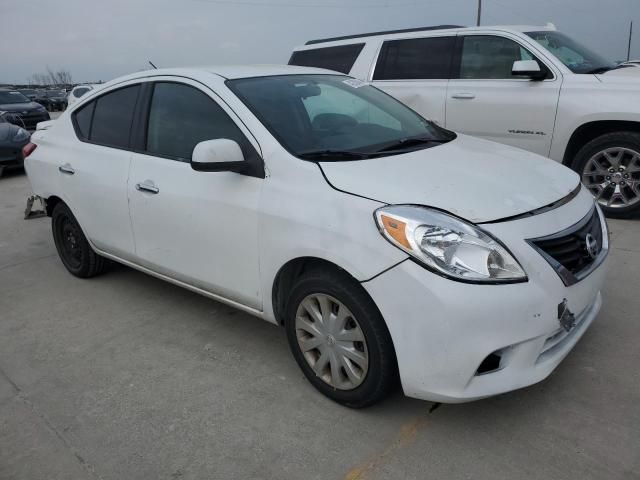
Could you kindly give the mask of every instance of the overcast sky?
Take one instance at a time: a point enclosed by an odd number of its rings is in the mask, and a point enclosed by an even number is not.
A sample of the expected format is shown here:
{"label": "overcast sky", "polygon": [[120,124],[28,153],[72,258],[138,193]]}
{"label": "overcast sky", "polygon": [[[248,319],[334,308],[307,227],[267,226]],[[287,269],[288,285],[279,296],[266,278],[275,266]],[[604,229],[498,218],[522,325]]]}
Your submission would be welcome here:
{"label": "overcast sky", "polygon": [[[442,24],[475,25],[477,0],[103,0],[99,2],[92,0],[0,0],[0,82],[26,82],[31,74],[44,71],[46,66],[68,69],[76,81],[108,80],[123,74],[148,68],[147,59],[162,67],[193,65],[241,63],[287,63],[292,47],[314,38],[379,30]],[[631,57],[640,57],[640,0],[483,0],[482,25],[555,23],[557,27],[613,60],[626,59],[629,22],[635,19],[636,29],[632,44]]]}

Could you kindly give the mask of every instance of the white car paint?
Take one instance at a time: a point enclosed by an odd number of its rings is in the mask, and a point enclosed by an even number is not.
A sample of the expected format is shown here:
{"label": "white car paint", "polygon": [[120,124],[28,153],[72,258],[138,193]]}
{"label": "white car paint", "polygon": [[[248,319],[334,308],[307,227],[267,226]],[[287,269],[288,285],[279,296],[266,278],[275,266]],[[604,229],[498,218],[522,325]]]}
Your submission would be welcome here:
{"label": "white car paint", "polygon": [[[636,68],[624,68],[599,75],[575,74],[548,50],[524,33],[532,31],[555,31],[554,25],[541,26],[496,26],[466,27],[399,33],[385,33],[354,38],[306,44],[295,48],[294,52],[345,45],[365,43],[348,74],[370,83],[394,96],[424,116],[449,129],[525,149],[567,164],[571,163],[572,157],[565,157],[573,135],[582,127],[592,122],[630,121],[637,124],[636,130],[640,128],[640,85]],[[485,79],[373,80],[373,74],[383,41],[390,40],[458,36],[487,35],[508,38],[530,51],[548,67],[554,77],[543,81],[531,81],[527,79]]]}
{"label": "white car paint", "polygon": [[[598,313],[606,261],[577,284],[566,287],[550,264],[525,240],[550,235],[573,226],[595,208],[592,196],[585,189],[559,206],[504,222],[502,218],[522,214],[564,199],[579,184],[576,175],[565,168],[529,153],[460,135],[450,143],[404,154],[352,162],[318,163],[302,160],[289,153],[225,83],[225,79],[296,74],[331,74],[324,70],[294,67],[214,67],[197,69],[168,69],[138,73],[112,81],[72,106],[45,130],[38,130],[31,139],[38,146],[24,164],[34,192],[45,199],[60,198],[72,209],[92,247],[101,255],[241,309],[276,324],[272,294],[277,274],[288,261],[307,257],[321,259],[335,264],[361,283],[381,311],[394,343],[404,393],[415,398],[453,402],[473,400],[528,385],[547,377],[578,340]],[[184,163],[79,141],[70,117],[89,100],[124,85],[167,80],[194,86],[218,103],[240,128],[264,160],[265,179],[228,172],[199,172]],[[450,280],[408,260],[409,256],[382,237],[374,220],[374,211],[388,203],[427,205],[479,223],[511,250],[529,277],[527,282],[502,285],[477,285]],[[578,317],[578,326],[567,335],[560,347],[544,357],[540,355],[548,338],[559,333],[558,305],[564,298]],[[474,375],[480,361],[495,349],[509,347],[509,365],[493,374]],[[159,195],[151,195],[135,187],[141,182],[159,189]]]}

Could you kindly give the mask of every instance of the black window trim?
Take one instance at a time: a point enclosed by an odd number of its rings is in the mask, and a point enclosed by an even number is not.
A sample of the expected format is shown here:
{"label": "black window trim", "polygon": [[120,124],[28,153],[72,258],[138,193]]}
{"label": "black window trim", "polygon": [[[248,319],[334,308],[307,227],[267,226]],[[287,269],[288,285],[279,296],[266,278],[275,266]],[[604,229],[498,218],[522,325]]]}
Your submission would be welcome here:
{"label": "black window trim", "polygon": [[[76,108],[74,110],[71,115],[73,127],[77,137],[81,142],[99,146],[102,146],[119,150],[132,151],[132,139],[134,135],[134,127],[136,123],[136,113],[140,103],[140,97],[142,82],[138,82],[129,84],[128,84],[103,92],[99,96],[93,97],[88,101],[84,102]],[[138,94],[136,98],[136,104],[134,107],[132,118],[132,122],[129,133],[128,145],[125,147],[119,145],[107,144],[90,140],[91,135],[93,128],[93,123],[95,112],[96,102],[104,96],[117,91],[137,86],[139,87]],[[91,115],[90,123],[89,127],[88,138],[83,136],[78,125],[76,117],[79,111],[87,107],[90,103],[94,103]]]}
{"label": "black window trim", "polygon": [[[288,65],[300,66],[304,66],[312,68],[322,68],[339,72],[348,75],[357,61],[360,57],[365,46],[366,46],[366,42],[355,42],[353,43],[349,43],[337,45],[333,45],[302,49],[293,51],[288,61]],[[357,51],[354,58],[346,72],[326,67],[310,65],[301,65],[293,63],[292,62],[297,54],[301,54],[309,52],[316,52],[321,50],[336,49],[338,48],[355,48]]]}
{"label": "black window trim", "polygon": [[[370,82],[426,82],[447,81],[452,78],[450,77],[454,70],[455,54],[457,46],[457,39],[458,35],[455,31],[451,33],[436,35],[424,35],[408,37],[392,38],[382,38],[370,68],[368,76]],[[454,40],[452,55],[450,59],[450,72],[447,78],[441,78],[419,79],[415,78],[409,79],[374,79],[376,69],[385,45],[386,44],[393,41],[406,40],[431,39],[434,38],[445,38],[451,36]]]}
{"label": "black window trim", "polygon": [[[255,153],[255,162],[248,162],[249,168],[242,174],[259,178],[266,177],[261,145],[256,137],[247,125],[229,104],[209,86],[204,83],[190,77],[178,75],[155,75],[131,80],[132,83],[118,84],[117,88],[111,89],[85,99],[76,106],[71,114],[72,125],[76,136],[80,142],[161,158],[187,163],[185,159],[146,152],[146,130],[151,105],[152,93],[155,83],[175,83],[190,86],[199,90],[219,105],[237,127]],[[129,139],[129,144],[127,148],[119,146],[108,145],[92,141],[82,135],[78,126],[76,118],[77,113],[91,103],[112,92],[133,86],[140,86],[133,115],[133,119]],[[95,109],[95,102],[94,104],[89,129],[89,137],[91,134]],[[203,88],[198,88],[184,81],[195,82]],[[240,128],[239,123],[245,128]],[[226,109],[221,106],[226,105]]]}
{"label": "black window trim", "polygon": [[465,37],[474,36],[487,36],[498,37],[512,41],[529,52],[538,63],[542,69],[547,70],[547,77],[542,82],[555,81],[557,76],[554,70],[546,62],[541,59],[539,54],[535,53],[532,48],[515,38],[505,35],[501,32],[459,32],[457,36],[456,44],[454,50],[450,80],[479,81],[503,81],[530,82],[533,80],[526,78],[490,78],[480,79],[460,78],[462,55],[463,45]]}

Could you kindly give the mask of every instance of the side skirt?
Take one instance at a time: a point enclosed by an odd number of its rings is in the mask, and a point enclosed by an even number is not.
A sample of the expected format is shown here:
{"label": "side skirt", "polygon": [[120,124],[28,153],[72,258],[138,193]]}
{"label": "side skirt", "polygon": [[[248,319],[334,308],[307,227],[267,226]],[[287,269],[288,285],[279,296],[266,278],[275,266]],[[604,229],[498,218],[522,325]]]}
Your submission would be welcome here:
{"label": "side skirt", "polygon": [[102,251],[98,249],[89,241],[92,248],[95,252],[104,257],[147,274],[191,291],[206,297],[225,304],[243,311],[259,318],[273,323],[264,316],[264,312],[200,288],[154,271],[150,269]]}

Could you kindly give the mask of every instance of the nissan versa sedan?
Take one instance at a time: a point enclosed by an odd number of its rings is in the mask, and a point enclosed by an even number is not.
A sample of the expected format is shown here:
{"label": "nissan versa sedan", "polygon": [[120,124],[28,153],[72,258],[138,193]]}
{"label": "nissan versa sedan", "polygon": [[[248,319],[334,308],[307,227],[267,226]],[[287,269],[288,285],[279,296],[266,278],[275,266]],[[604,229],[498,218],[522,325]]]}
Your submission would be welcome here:
{"label": "nissan versa sedan", "polygon": [[358,80],[321,69],[261,66],[155,70],[118,78],[96,91],[89,92],[45,129],[38,130],[25,148],[25,166],[35,193],[45,201],[60,259],[71,274],[85,279],[102,273],[110,260],[119,262],[222,302],[284,327],[293,356],[311,384],[328,397],[349,407],[363,407],[381,400],[400,381],[406,396],[442,402],[465,402],[527,386],[547,377],[575,345],[599,312],[608,245],[607,227],[599,207],[574,172],[553,161],[529,152],[445,131],[381,91]]}

